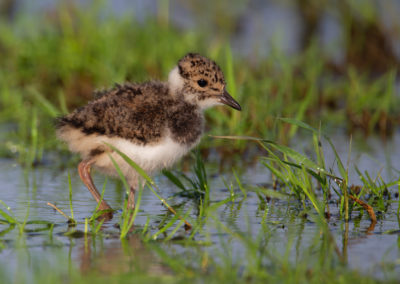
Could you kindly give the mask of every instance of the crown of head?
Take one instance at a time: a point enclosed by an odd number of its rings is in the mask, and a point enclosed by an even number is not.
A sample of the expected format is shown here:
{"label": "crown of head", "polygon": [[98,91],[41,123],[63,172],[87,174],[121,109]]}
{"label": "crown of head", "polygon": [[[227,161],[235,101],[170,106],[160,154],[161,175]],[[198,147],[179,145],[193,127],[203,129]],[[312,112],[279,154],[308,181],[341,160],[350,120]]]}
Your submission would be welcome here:
{"label": "crown of head", "polygon": [[179,60],[177,65],[170,73],[168,80],[171,92],[175,94],[182,94],[187,101],[197,104],[203,109],[216,105],[223,104],[227,104],[239,110],[240,107],[237,103],[234,105],[224,102],[221,98],[228,95],[232,101],[234,101],[226,91],[225,87],[226,85],[223,73],[221,69],[214,61],[195,53],[189,53]]}

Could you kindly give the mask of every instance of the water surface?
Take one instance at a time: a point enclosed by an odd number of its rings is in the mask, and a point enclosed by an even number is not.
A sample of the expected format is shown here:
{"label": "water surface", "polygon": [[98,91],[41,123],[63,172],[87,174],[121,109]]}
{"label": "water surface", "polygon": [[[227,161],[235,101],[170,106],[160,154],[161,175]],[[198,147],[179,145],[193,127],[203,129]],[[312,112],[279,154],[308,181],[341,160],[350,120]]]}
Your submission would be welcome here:
{"label": "water surface", "polygon": [[[0,252],[0,265],[5,275],[22,277],[21,269],[26,270],[26,277],[36,269],[43,269],[47,264],[55,265],[57,270],[72,269],[83,271],[92,269],[106,273],[116,269],[112,264],[114,260],[119,262],[118,271],[134,269],[128,265],[139,256],[154,260],[148,262],[151,266],[144,268],[163,273],[171,273],[148,248],[142,244],[139,236],[133,236],[126,242],[119,241],[119,229],[114,225],[119,222],[120,210],[115,214],[114,219],[104,224],[102,237],[84,238],[82,234],[71,237],[64,235],[70,229],[65,218],[47,205],[49,201],[69,215],[68,172],[71,176],[72,194],[74,217],[78,222],[77,230],[84,231],[84,220],[92,215],[96,205],[89,192],[81,182],[75,168],[63,171],[53,168],[49,165],[40,165],[27,172],[11,159],[0,159],[0,178],[1,182],[0,199],[8,205],[18,220],[43,220],[56,224],[51,235],[48,230],[41,232],[29,232],[19,236],[17,227],[7,232],[9,225],[0,225],[3,232],[0,238],[3,248]],[[267,246],[270,251],[282,255],[289,249],[291,260],[300,259],[303,251],[312,247],[321,230],[311,217],[299,217],[302,207],[298,201],[272,199],[263,207],[256,193],[249,190],[247,199],[239,198],[218,208],[219,221],[234,231],[246,233],[250,236],[257,236],[261,229],[261,223],[267,209],[267,225],[271,233]],[[397,217],[398,199],[394,199],[390,204],[386,213],[378,216],[378,222],[373,230],[369,230],[370,222],[366,214],[359,218],[360,211],[353,212],[352,219],[348,226],[337,218],[339,214],[336,204],[331,205],[332,217],[329,221],[329,227],[339,249],[346,257],[350,267],[382,278],[385,273],[381,268],[384,263],[393,263],[398,266],[400,262],[400,229]],[[386,181],[396,176],[400,161],[394,158],[400,156],[398,145],[400,135],[396,135],[385,143],[378,139],[354,139],[352,143],[351,165],[357,165],[361,171],[368,171],[373,177],[379,173]],[[220,229],[217,223],[211,222],[206,227],[207,235],[197,234],[194,239],[209,244],[199,249],[209,251],[211,257],[218,259],[227,254],[240,259],[248,250],[243,243]],[[135,223],[139,229],[149,220],[150,230],[155,233],[158,225],[170,213],[150,190],[145,190],[142,197],[141,209]],[[222,173],[218,173],[212,161],[219,158],[212,155],[206,163],[212,165],[206,170],[210,178],[211,198],[212,204],[228,198],[231,194],[224,184],[233,184],[236,192],[240,192],[229,169]],[[155,178],[162,195],[172,206],[177,206],[185,212],[191,209],[191,217],[196,219],[197,207],[195,200],[174,196],[180,190],[159,173]],[[240,170],[240,165],[234,165],[242,173],[241,180],[247,186],[261,184],[270,185],[270,174],[259,162],[252,166]],[[113,208],[118,209],[122,207],[124,192],[115,180],[107,180],[105,198]],[[332,139],[343,160],[347,160],[350,139],[343,136],[337,136]],[[168,241],[165,246],[170,253],[190,256],[196,248],[190,248]],[[95,173],[94,179],[100,189],[106,178]],[[175,233],[177,238],[187,238],[189,233],[182,228]],[[360,181],[354,170],[350,170],[350,181],[356,184]],[[334,165],[334,157],[326,147],[326,160]],[[307,140],[305,139],[295,147],[307,151]],[[33,230],[46,225],[27,225],[27,230]],[[225,250],[229,243],[229,253]],[[167,233],[172,232],[173,226]]]}

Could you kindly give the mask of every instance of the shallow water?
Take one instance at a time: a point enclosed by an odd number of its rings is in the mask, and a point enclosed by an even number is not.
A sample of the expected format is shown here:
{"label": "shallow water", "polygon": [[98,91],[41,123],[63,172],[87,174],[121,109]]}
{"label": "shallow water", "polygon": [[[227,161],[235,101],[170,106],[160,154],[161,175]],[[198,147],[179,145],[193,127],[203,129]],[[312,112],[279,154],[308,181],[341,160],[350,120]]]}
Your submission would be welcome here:
{"label": "shallow water", "polygon": [[[27,173],[11,159],[0,159],[0,178],[1,182],[0,199],[9,207],[20,222],[25,219],[29,207],[28,220],[44,220],[55,224],[53,235],[47,230],[40,232],[29,232],[20,236],[16,227],[7,232],[9,225],[0,225],[0,238],[3,248],[0,252],[0,265],[2,274],[12,279],[16,277],[28,277],[32,271],[36,273],[48,265],[54,265],[57,271],[71,269],[83,271],[93,269],[107,273],[113,270],[123,271],[133,269],[131,263],[140,255],[151,260],[144,264],[148,270],[166,274],[170,273],[168,268],[162,265],[152,251],[142,244],[138,236],[134,236],[124,243],[119,240],[119,231],[114,225],[119,222],[120,210],[116,213],[114,219],[104,224],[102,237],[84,238],[82,234],[72,238],[64,235],[69,229],[65,218],[47,205],[47,201],[52,203],[69,215],[68,171],[71,176],[74,217],[78,221],[77,230],[84,231],[84,219],[91,217],[96,205],[90,194],[81,182],[75,169],[61,172],[50,165],[37,167]],[[347,259],[349,266],[378,277],[384,277],[386,272],[382,268],[387,262],[398,266],[393,273],[400,273],[400,227],[397,217],[398,199],[394,199],[387,212],[382,215],[374,229],[369,231],[370,223],[365,213],[361,219],[357,218],[360,212],[353,212],[352,219],[347,228],[345,224],[336,218],[338,214],[336,205],[331,205],[332,217],[329,221],[329,227],[339,249]],[[296,201],[272,200],[267,205],[267,225],[271,233],[267,246],[271,253],[284,254],[289,248],[290,258],[294,261],[301,257],[303,251],[311,248],[320,229],[313,219],[298,217],[302,206]],[[396,169],[400,169],[399,150],[395,145],[399,145],[400,135],[398,134],[384,144],[378,139],[353,139],[351,155],[351,165],[357,165],[361,171],[368,170],[373,178],[379,172],[385,181],[391,181],[397,174]],[[239,198],[218,208],[219,222],[237,232],[247,232],[249,236],[256,236],[265,211],[256,193],[249,191],[247,199]],[[210,244],[199,249],[209,251],[210,256],[217,259],[229,254],[239,260],[246,252],[246,246],[216,225],[208,228],[208,236],[196,234],[195,239]],[[167,210],[150,190],[145,190],[142,197],[141,209],[135,223],[138,228],[144,227],[148,219],[151,230],[156,233],[157,226],[168,214]],[[226,187],[224,181],[237,187],[229,170],[223,174],[218,174],[212,165],[207,171],[210,177],[211,205],[230,196],[230,192]],[[245,169],[240,179],[247,185],[266,184],[270,183],[270,175],[264,167],[257,163]],[[108,179],[105,194],[105,198],[113,208],[121,208],[124,194],[117,182]],[[164,198],[169,198],[180,191],[162,175],[157,175],[155,179]],[[182,204],[183,213],[192,208],[192,218],[196,216],[196,207],[194,201],[181,197],[174,197],[168,201],[172,206]],[[187,255],[195,255],[196,247],[191,248],[167,241],[165,248],[174,254]],[[345,163],[350,140],[343,136],[334,136],[333,141]],[[101,175],[95,174],[94,180],[100,190],[105,179]],[[297,148],[307,150],[307,139],[299,138]],[[333,154],[326,147],[325,152],[327,161],[334,164]],[[351,169],[350,182],[357,184],[360,180]],[[181,228],[175,235],[179,238],[187,238],[188,234]],[[31,230],[45,227],[47,225],[27,225],[27,229]],[[114,260],[122,264],[117,268],[112,265]],[[206,164],[218,159],[212,156]],[[26,268],[26,276],[18,272]]]}

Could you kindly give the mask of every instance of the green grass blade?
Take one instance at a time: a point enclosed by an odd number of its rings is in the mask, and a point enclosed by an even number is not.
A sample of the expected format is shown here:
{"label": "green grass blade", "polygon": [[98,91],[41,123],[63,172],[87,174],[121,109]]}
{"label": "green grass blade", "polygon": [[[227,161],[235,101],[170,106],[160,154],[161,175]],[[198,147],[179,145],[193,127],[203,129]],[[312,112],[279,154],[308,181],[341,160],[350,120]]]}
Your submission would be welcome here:
{"label": "green grass blade", "polygon": [[[112,145],[107,143],[103,143],[105,144],[120,155],[125,161],[141,175],[149,184],[154,185],[155,183],[145,171],[138,165],[133,161],[125,154]],[[115,164],[115,161],[114,162]]]}
{"label": "green grass blade", "polygon": [[[159,235],[165,232],[166,232],[166,230],[170,228],[178,219],[178,215],[176,214],[171,220],[158,231],[151,237],[154,240],[156,240]],[[184,222],[183,218],[182,221]]]}
{"label": "green grass blade", "polygon": [[72,203],[72,188],[71,179],[69,171],[68,172],[68,179],[69,195],[69,204],[70,206],[71,216],[70,220],[74,220],[74,215]]}
{"label": "green grass blade", "polygon": [[277,118],[282,121],[296,126],[299,127],[303,128],[310,131],[314,133],[318,133],[319,132],[318,130],[303,122],[299,120],[290,118],[285,118],[279,117],[281,118]]}
{"label": "green grass blade", "polygon": [[304,155],[299,153],[296,151],[286,146],[281,145],[274,143],[269,143],[271,146],[277,150],[279,150],[282,154],[286,155],[296,162],[296,163],[300,165],[304,165],[306,167],[314,170],[319,172],[328,173],[325,169],[321,167],[310,159]]}
{"label": "green grass blade", "polygon": [[50,102],[40,93],[35,89],[33,88],[29,88],[28,90],[31,96],[42,106],[42,110],[43,110],[53,118],[56,118],[60,113],[58,109]]}
{"label": "green grass blade", "polygon": [[[127,210],[127,208],[124,208],[125,214],[124,213],[125,217],[123,224],[123,227],[121,228],[120,239],[121,239],[125,238],[131,229],[133,225],[137,215],[139,211],[140,206],[142,197],[143,188],[138,190],[138,194],[135,207],[132,214],[131,210]],[[129,222],[125,222],[126,219]]]}
{"label": "green grass blade", "polygon": [[108,155],[112,162],[120,178],[123,183],[126,190],[126,194],[128,195],[130,190],[130,187],[126,180],[126,179],[121,170],[119,166],[116,162],[112,155],[108,154]]}
{"label": "green grass blade", "polygon": [[15,219],[11,216],[9,215],[1,209],[0,210],[0,215],[10,224],[16,224],[18,223],[16,219]]}
{"label": "green grass blade", "polygon": [[328,140],[327,140],[330,145],[332,150],[333,150],[335,156],[339,171],[343,180],[347,180],[347,172],[336,150],[336,149],[333,144],[330,140],[329,138]]}
{"label": "green grass blade", "polygon": [[163,170],[162,172],[164,176],[165,176],[174,184],[179,188],[185,191],[187,191],[186,187],[184,185],[177,176],[172,173],[172,172],[167,170]]}
{"label": "green grass blade", "polygon": [[240,180],[235,170],[233,170],[233,173],[236,181],[239,187],[239,188],[243,194],[245,200],[247,198],[247,194],[246,190],[243,186],[242,182]]}
{"label": "green grass blade", "polygon": [[185,223],[186,218],[190,215],[190,209],[183,217],[177,225],[168,235],[165,239],[164,241],[168,241],[172,239],[172,238],[175,234]]}

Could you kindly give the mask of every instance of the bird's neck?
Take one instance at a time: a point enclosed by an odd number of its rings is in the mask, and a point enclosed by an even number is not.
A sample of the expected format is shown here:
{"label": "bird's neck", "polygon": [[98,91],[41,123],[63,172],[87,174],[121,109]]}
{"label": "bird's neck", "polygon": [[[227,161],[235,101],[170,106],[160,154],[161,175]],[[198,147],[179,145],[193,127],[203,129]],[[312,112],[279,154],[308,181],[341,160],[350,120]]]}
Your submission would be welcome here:
{"label": "bird's neck", "polygon": [[174,67],[169,74],[168,80],[168,84],[169,90],[171,95],[175,96],[181,94],[184,86],[184,81],[182,77],[179,73],[179,71],[178,67]]}
{"label": "bird's neck", "polygon": [[204,110],[213,105],[211,104],[209,105],[206,101],[205,104],[199,105],[199,103],[196,98],[197,98],[197,94],[192,93],[185,91],[184,85],[184,81],[182,77],[179,73],[179,68],[175,67],[170,73],[168,78],[168,82],[169,92],[172,97],[177,100],[183,101],[194,106],[200,110]]}

